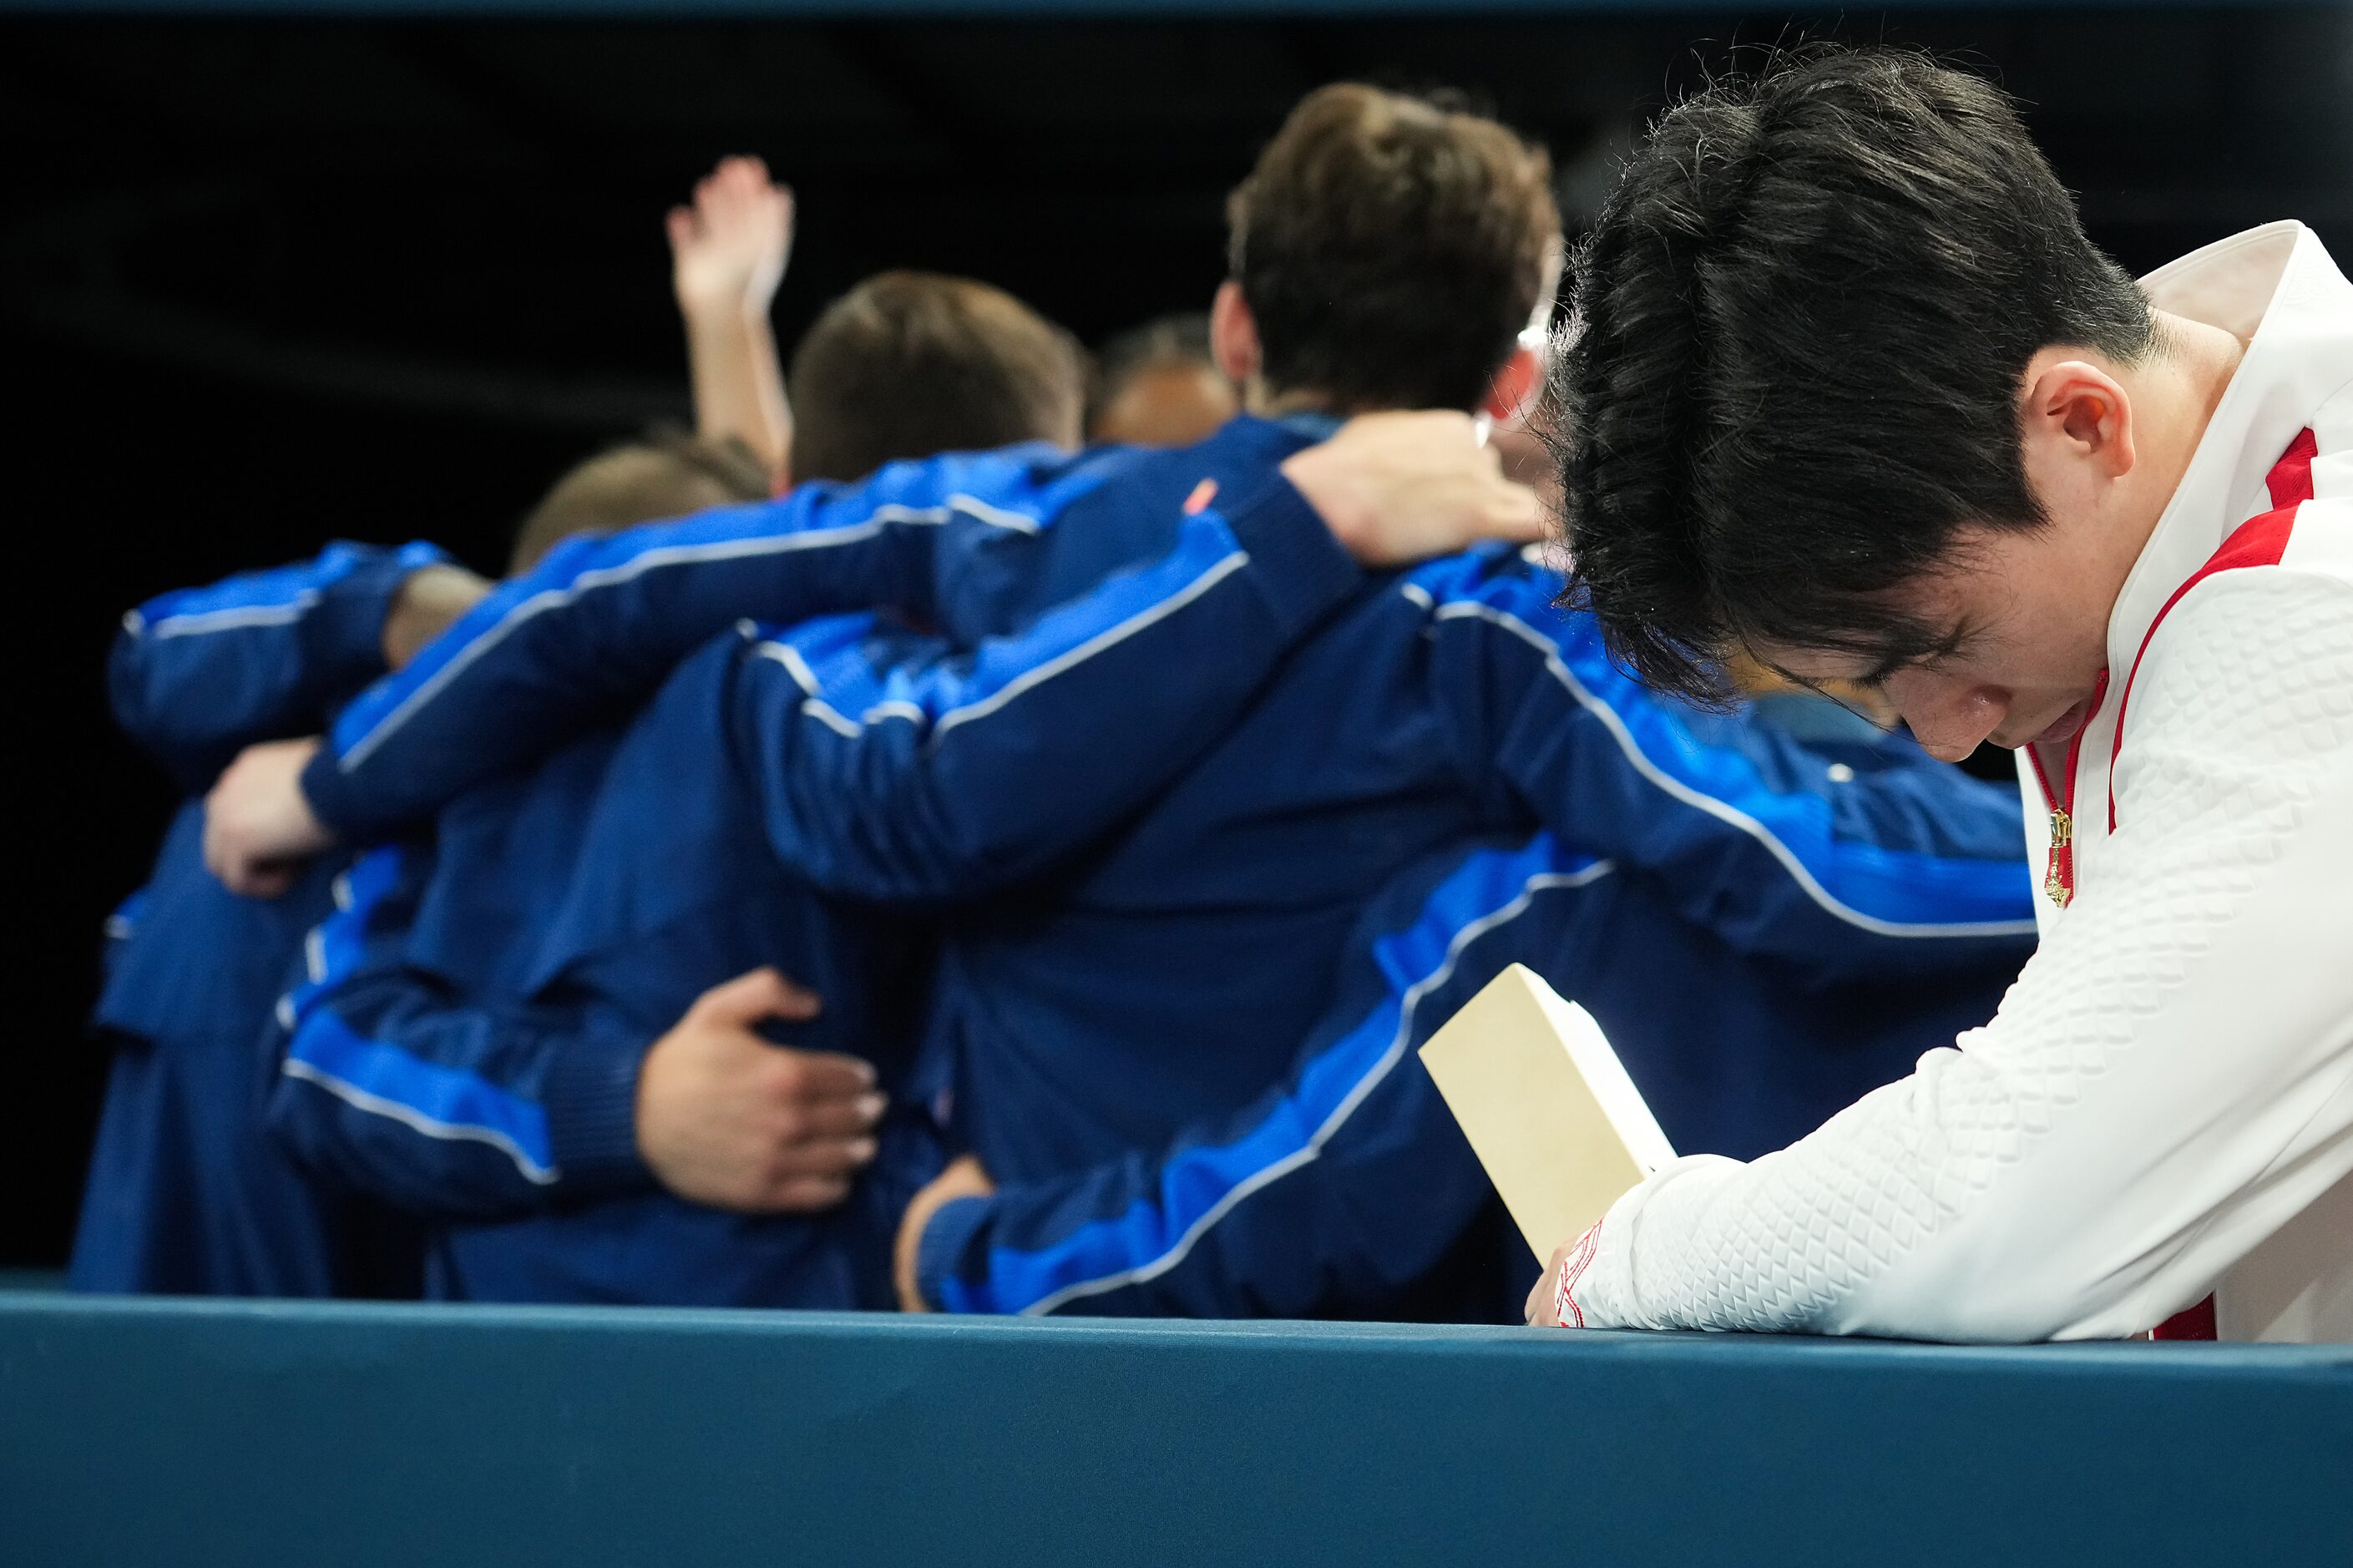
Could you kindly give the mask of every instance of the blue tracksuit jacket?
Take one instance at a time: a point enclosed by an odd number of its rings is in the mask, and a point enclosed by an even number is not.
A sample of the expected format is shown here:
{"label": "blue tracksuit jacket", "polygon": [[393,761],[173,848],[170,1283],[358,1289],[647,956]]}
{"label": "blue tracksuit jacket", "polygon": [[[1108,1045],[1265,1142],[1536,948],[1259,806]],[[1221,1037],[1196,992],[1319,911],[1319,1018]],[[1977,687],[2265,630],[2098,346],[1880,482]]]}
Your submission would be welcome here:
{"label": "blue tracksuit jacket", "polygon": [[770,843],[816,881],[843,894],[896,900],[994,899],[949,921],[927,1041],[953,1074],[956,1126],[1000,1181],[1018,1184],[1089,1170],[1241,1108],[1278,1079],[1334,994],[1364,909],[1406,868],[1471,841],[1547,829],[1732,952],[1778,965],[1803,989],[1893,974],[1974,976],[1987,1008],[2033,930],[2014,796],[1920,758],[1883,769],[1829,763],[1767,723],[1698,716],[1651,696],[1610,666],[1590,621],[1553,610],[1558,577],[1527,553],[1482,549],[1394,574],[1356,574],[1276,470],[1313,433],[1247,417],[1185,452],[1102,451],[1059,462],[1019,452],[899,467],[871,482],[614,536],[521,580],[348,712],[304,785],[327,820],[356,833],[406,820],[502,757],[531,750],[733,615],[793,618],[863,592],[928,621],[969,653],[920,679],[804,668],[753,636],[726,699],[736,752],[752,767]]}
{"label": "blue tracksuit jacket", "polygon": [[[304,1161],[429,1222],[427,1293],[445,1299],[849,1308],[887,1305],[889,1249],[905,1201],[939,1166],[927,1116],[908,1103],[885,1122],[878,1158],[848,1202],[818,1216],[744,1216],[692,1205],[659,1190],[636,1152],[633,1103],[642,1053],[706,989],[764,963],[774,964],[825,998],[823,1016],[788,1031],[793,1044],[867,1056],[887,1092],[902,1089],[922,994],[919,944],[906,927],[822,896],[777,865],[716,720],[741,641],[733,636],[684,664],[634,721],[577,740],[533,772],[473,790],[440,816],[431,840],[375,849],[351,871],[340,907],[311,942],[312,972],[287,999],[281,1067],[269,1099],[270,1124]],[[913,658],[917,640],[856,616],[801,626],[786,645],[810,665]]]}
{"label": "blue tracksuit jacket", "polygon": [[412,571],[443,557],[427,544],[391,550],[335,543],[312,561],[160,596],[128,615],[109,662],[111,696],[118,722],[164,764],[190,797],[174,818],[150,880],[109,921],[106,974],[92,1022],[116,1047],[69,1274],[73,1287],[86,1290],[306,1296],[414,1292],[416,1239],[371,1204],[306,1176],[263,1132],[259,1112],[263,1026],[307,930],[324,913],[338,859],[317,865],[281,900],[234,898],[203,867],[201,792],[245,744],[320,731],[333,710],[385,671],[379,637],[393,594]]}
{"label": "blue tracksuit jacket", "polygon": [[1525,963],[1593,1012],[1678,1150],[1753,1157],[1792,1140],[1991,1014],[2001,970],[1807,987],[1790,965],[1740,954],[1678,913],[1646,882],[1543,831],[1526,839],[1481,842],[1437,853],[1409,868],[1374,900],[1346,948],[1334,999],[1280,1080],[1237,1110],[1204,1118],[1165,1143],[948,1205],[931,1220],[921,1248],[917,1280],[934,1309],[987,1312],[1436,1319],[1515,1321],[1539,1262],[1520,1237],[1416,1054],[1431,1034],[1509,963]]}

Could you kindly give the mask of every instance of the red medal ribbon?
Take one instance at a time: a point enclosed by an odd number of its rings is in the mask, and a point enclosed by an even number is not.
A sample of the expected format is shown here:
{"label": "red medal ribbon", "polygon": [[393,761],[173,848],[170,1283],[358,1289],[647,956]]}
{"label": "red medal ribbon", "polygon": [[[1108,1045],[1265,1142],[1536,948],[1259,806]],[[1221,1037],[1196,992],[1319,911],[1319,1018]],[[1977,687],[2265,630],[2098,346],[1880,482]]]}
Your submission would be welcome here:
{"label": "red medal ribbon", "polygon": [[2028,758],[2041,787],[2051,819],[2052,841],[2043,888],[2054,905],[2063,909],[2072,900],[2075,889],[2073,841],[2075,782],[2084,736],[2099,712],[2105,698],[2108,678],[2104,670],[2094,687],[2089,710],[2068,746],[2065,754],[2063,794],[2054,788],[2038,747],[2028,746]]}
{"label": "red medal ribbon", "polygon": [[[2116,830],[2115,779],[2133,684],[2151,640],[2167,615],[2197,584],[2216,573],[2239,567],[2277,564],[2286,549],[2298,505],[2313,498],[2311,468],[2318,449],[2314,432],[2307,428],[2297,435],[2265,479],[2274,509],[2240,526],[2209,562],[2184,582],[2162,606],[2145,635],[2119,695],[2119,712],[2112,744],[2107,795],[2107,829]],[[2028,747],[2029,758],[2052,818],[2052,846],[2044,886],[2045,893],[2062,909],[2071,901],[2075,890],[2073,851],[2075,781],[2083,736],[2100,710],[2109,681],[2105,671],[2094,688],[2090,712],[2066,751],[2063,794],[2054,788],[2039,750]]]}

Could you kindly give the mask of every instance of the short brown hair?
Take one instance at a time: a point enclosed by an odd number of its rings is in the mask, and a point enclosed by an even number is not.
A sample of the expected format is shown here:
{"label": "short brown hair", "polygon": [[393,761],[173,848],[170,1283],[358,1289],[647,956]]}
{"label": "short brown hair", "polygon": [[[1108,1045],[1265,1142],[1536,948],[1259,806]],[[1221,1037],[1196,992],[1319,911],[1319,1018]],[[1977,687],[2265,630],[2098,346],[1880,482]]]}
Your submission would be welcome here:
{"label": "short brown hair", "polygon": [[1547,154],[1493,120],[1362,84],[1340,83],[1312,92],[1293,110],[1229,202],[1229,268],[1255,319],[1270,389],[1317,392],[1348,412],[1384,407],[1473,408],[1531,317],[1546,280],[1546,257],[1561,233]]}
{"label": "short brown hair", "polygon": [[1077,446],[1086,379],[1082,352],[1070,335],[1006,292],[973,279],[898,269],[870,278],[828,305],[798,344],[788,379],[796,416],[789,468],[794,481],[858,479],[888,462],[946,451],[987,449],[1036,439]]}
{"label": "short brown hair", "polygon": [[558,542],[576,534],[606,531],[768,496],[771,485],[763,463],[738,439],[707,442],[659,429],[641,438],[607,448],[570,469],[554,485],[520,525],[510,559],[510,574],[524,572]]}
{"label": "short brown hair", "polygon": [[1239,392],[1216,363],[1208,315],[1206,311],[1166,315],[1141,324],[1102,342],[1095,351],[1085,426],[1090,443],[1125,443],[1166,447],[1188,445],[1206,437],[1239,410]]}

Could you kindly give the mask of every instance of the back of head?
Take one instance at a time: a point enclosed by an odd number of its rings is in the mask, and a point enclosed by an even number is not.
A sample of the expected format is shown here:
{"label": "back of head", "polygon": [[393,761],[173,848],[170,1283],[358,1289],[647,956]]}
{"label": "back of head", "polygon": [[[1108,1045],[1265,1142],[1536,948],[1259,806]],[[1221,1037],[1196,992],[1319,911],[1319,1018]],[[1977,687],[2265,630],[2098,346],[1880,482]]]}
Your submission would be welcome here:
{"label": "back of head", "polygon": [[1546,256],[1561,232],[1546,155],[1496,121],[1357,83],[1323,88],[1301,101],[1229,200],[1229,269],[1257,325],[1263,380],[1271,393],[1313,392],[1345,413],[1380,408],[1474,408],[1547,287]]}
{"label": "back of head", "polygon": [[2072,204],[2004,95],[1987,82],[1905,52],[1820,50],[1786,55],[1758,76],[1725,82],[1668,111],[1630,162],[1575,263],[1573,317],[1552,386],[1576,602],[1590,604],[1619,657],[1651,684],[1710,701],[1727,695],[1717,665],[1742,647],[1831,649],[1879,662],[1926,655],[1939,634],[1894,607],[1888,591],[1936,567],[1965,525],[2035,526],[2041,515],[2024,480],[2017,403],[2027,362],[2044,345],[2076,343],[2129,361],[2150,346],[2151,317],[2137,289],[2084,235]]}
{"label": "back of head", "polygon": [[1240,410],[1239,394],[1214,359],[1208,314],[1195,311],[1159,318],[1121,333],[1102,344],[1095,356],[1095,373],[1086,423],[1087,438],[1092,442],[1180,447],[1205,437]]}
{"label": "back of head", "polygon": [[1071,336],[1004,291],[976,280],[913,271],[891,271],[868,279],[829,304],[799,343],[788,381],[796,418],[789,468],[795,480],[856,480],[891,461],[955,450],[981,450],[1038,439],[1073,448],[1078,445],[1085,381],[1082,353]]}
{"label": "back of head", "polygon": [[770,493],[770,480],[760,460],[738,440],[712,443],[659,433],[605,450],[574,468],[558,480],[521,525],[510,557],[510,574],[526,571],[554,545],[578,533],[608,531],[719,506],[762,499]]}

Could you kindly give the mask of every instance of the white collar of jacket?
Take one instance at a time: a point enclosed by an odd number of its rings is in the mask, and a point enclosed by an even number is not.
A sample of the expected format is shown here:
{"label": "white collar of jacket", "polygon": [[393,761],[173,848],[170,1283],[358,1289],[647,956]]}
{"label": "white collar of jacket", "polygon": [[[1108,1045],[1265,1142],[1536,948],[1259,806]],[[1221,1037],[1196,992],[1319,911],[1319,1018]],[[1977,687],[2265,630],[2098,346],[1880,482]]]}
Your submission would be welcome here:
{"label": "white collar of jacket", "polygon": [[[2272,507],[2265,478],[2308,420],[2353,374],[2353,289],[2316,235],[2292,219],[2247,230],[2179,258],[2140,280],[2157,308],[2229,331],[2250,345],[2209,422],[2189,464],[2112,607],[2107,631],[2108,668],[2117,680],[2130,668],[2153,623],[2178,588],[2205,563],[2241,523]],[[2119,704],[2112,683],[2109,697],[2085,724],[2074,795],[2076,805],[2105,799]],[[2049,816],[2025,751],[2018,756],[2030,864],[2041,871],[2051,847]],[[2105,837],[2105,810],[2077,811],[2078,874],[2089,848]],[[2046,933],[2060,911],[2038,897],[2036,919]]]}
{"label": "white collar of jacket", "polygon": [[[2109,668],[2117,679],[2129,668],[2156,618],[2175,591],[2207,562],[2242,522],[2272,508],[2264,479],[2315,412],[2353,377],[2353,289],[2313,231],[2290,219],[2244,231],[2173,261],[2141,279],[2144,290],[2157,309],[2226,330],[2250,344],[2177,488],[2118,595],[2108,624]],[[2097,738],[2101,755],[2113,733]]]}

